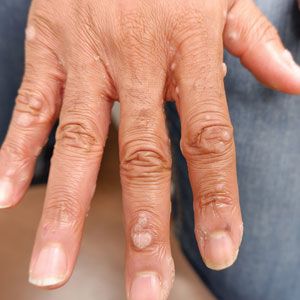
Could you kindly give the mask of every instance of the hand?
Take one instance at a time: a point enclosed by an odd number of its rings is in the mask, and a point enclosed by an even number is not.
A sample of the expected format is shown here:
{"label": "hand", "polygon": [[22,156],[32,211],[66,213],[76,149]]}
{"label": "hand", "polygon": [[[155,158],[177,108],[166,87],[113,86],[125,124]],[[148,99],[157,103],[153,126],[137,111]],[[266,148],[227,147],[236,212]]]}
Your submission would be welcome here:
{"label": "hand", "polygon": [[26,32],[26,69],[22,85],[19,91],[11,124],[0,154],[0,204],[2,208],[14,206],[22,199],[31,181],[36,160],[55,121],[60,118],[43,212],[36,238],[30,266],[30,282],[44,288],[55,288],[61,286],[70,278],[79,249],[86,215],[93,195],[109,125],[111,109],[114,100],[119,100],[121,105],[121,117],[119,141],[127,247],[126,256],[126,288],[129,299],[166,299],[172,284],[174,270],[169,241],[171,156],[163,109],[163,101],[175,99],[182,125],[182,150],[188,164],[190,179],[194,194],[195,230],[201,254],[207,266],[218,270],[230,266],[237,257],[243,229],[238,197],[233,131],[228,112],[223,82],[226,68],[223,64],[223,44],[265,85],[286,93],[300,93],[300,70],[281,43],[276,31],[251,0],[156,0],[152,1],[122,0],[71,0],[33,0]]}

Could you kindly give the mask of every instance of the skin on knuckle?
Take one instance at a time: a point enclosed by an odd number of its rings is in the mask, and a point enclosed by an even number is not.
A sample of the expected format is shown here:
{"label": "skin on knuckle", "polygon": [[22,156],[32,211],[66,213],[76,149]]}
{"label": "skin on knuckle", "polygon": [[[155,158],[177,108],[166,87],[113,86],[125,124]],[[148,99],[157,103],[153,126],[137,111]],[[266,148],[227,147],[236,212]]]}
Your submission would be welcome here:
{"label": "skin on knuckle", "polygon": [[84,121],[70,121],[62,123],[59,127],[56,134],[56,149],[66,149],[73,152],[86,154],[93,153],[97,155],[104,152],[104,146],[100,138],[97,134],[95,129],[87,121],[83,120]]}
{"label": "skin on knuckle", "polygon": [[218,192],[214,191],[216,192],[211,192],[201,193],[196,199],[196,205],[201,214],[205,214],[205,210],[209,209],[210,210],[214,210],[212,211],[217,212],[221,209],[226,209],[234,207],[235,203],[234,201],[228,192]]}
{"label": "skin on knuckle", "polygon": [[184,156],[191,159],[196,158],[219,158],[217,157],[224,158],[228,153],[231,154],[234,147],[233,130],[232,125],[227,122],[222,123],[218,122],[207,124],[203,124],[203,122],[195,120],[191,120],[189,124],[181,142],[181,146]]}
{"label": "skin on knuckle", "polygon": [[28,26],[26,32],[26,40],[29,42],[37,41],[46,45],[51,45],[50,41],[52,41],[59,31],[58,28],[57,16],[59,15],[56,10],[54,5],[53,5],[47,1],[37,1],[33,3],[31,11],[29,17]]}
{"label": "skin on knuckle", "polygon": [[[199,242],[203,245],[208,236],[208,234],[214,226],[218,224],[218,230],[230,231],[232,226],[231,219],[234,214],[238,211],[238,204],[230,194],[225,192],[215,192],[208,193],[202,193],[196,197],[193,205],[196,217],[195,229],[194,227],[195,234]],[[216,222],[211,222],[214,220]]]}
{"label": "skin on knuckle", "polygon": [[60,200],[54,200],[49,202],[45,207],[43,211],[43,229],[45,232],[54,231],[61,229],[68,228],[73,228],[75,229],[83,222],[86,211],[83,206],[79,201],[74,199],[71,197],[66,195],[62,197],[60,192]]}
{"label": "skin on knuckle", "polygon": [[165,153],[160,149],[156,146],[152,147],[141,142],[132,142],[124,146],[124,152],[121,161],[120,169],[121,175],[128,179],[133,180],[147,180],[147,182],[152,181],[156,182],[168,175],[171,169],[171,161],[170,154]]}
{"label": "skin on knuckle", "polygon": [[[206,185],[210,185],[210,189],[206,191],[200,193],[195,196],[194,207],[195,214],[198,220],[195,225],[195,233],[201,241],[206,237],[209,230],[207,226],[205,226],[209,224],[209,220],[216,220],[216,223],[222,224],[224,230],[230,230],[231,225],[229,220],[231,219],[233,215],[237,212],[238,204],[237,200],[232,195],[224,186],[224,184],[218,184],[218,180],[214,180],[215,184],[209,183],[207,181]],[[208,223],[204,222],[205,219]]]}
{"label": "skin on knuckle", "polygon": [[[267,42],[272,41],[278,38],[278,34],[277,30],[268,20],[261,11],[255,8],[254,12],[251,4],[251,8],[245,7],[247,8],[242,7],[240,2],[236,2],[239,4],[229,13],[230,19],[230,25],[226,31],[226,39],[230,40],[231,47],[234,51],[235,46],[239,49],[237,55],[241,56],[245,52],[255,44],[253,43],[262,42]],[[245,23],[244,20],[249,20],[249,22]],[[240,43],[242,38],[243,44]],[[237,47],[238,44],[241,44],[241,46]],[[250,6],[249,2],[247,5]]]}
{"label": "skin on knuckle", "polygon": [[30,157],[27,152],[25,147],[22,146],[22,143],[18,143],[10,141],[5,141],[1,148],[1,156],[4,157],[9,158],[9,161],[12,163],[25,163],[26,159],[29,159]]}
{"label": "skin on knuckle", "polygon": [[56,115],[54,105],[50,105],[50,101],[44,93],[31,92],[31,90],[27,89],[23,87],[23,88],[19,90],[18,95],[15,101],[14,118],[14,123],[20,127],[24,128],[28,128],[40,125],[49,125],[53,123],[56,118]]}
{"label": "skin on knuckle", "polygon": [[245,29],[246,32],[244,34],[250,38],[250,40],[256,40],[260,42],[267,42],[275,40],[278,36],[278,33],[276,28],[268,21],[264,15],[260,12],[257,17],[253,20],[252,24],[248,24],[248,25]]}

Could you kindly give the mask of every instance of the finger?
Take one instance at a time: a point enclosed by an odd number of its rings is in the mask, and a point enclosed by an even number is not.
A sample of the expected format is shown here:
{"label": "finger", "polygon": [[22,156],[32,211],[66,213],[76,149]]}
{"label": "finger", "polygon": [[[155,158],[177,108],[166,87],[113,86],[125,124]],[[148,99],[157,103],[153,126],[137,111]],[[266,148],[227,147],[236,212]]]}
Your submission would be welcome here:
{"label": "finger", "polygon": [[55,56],[51,50],[47,46],[42,43],[38,29],[29,24],[27,31],[26,54],[26,66],[23,81],[17,97],[12,119],[7,136],[2,146],[0,154],[0,208],[6,208],[16,205],[23,197],[32,179],[36,159],[47,140],[50,131],[57,117],[60,105],[62,87],[64,80],[64,73]]}
{"label": "finger", "polygon": [[132,300],[153,299],[167,299],[174,276],[174,269],[169,240],[170,214],[170,195],[171,159],[169,142],[166,130],[163,108],[163,84],[165,80],[161,75],[155,78],[153,73],[147,72],[145,67],[144,73],[148,76],[147,81],[144,77],[138,85],[136,81],[125,79],[120,88],[121,118],[119,137],[121,169],[121,176],[125,221],[126,243],[126,286],[128,299]]}
{"label": "finger", "polygon": [[227,22],[224,31],[224,45],[230,53],[240,58],[243,65],[251,71],[258,80],[267,86],[282,92],[293,94],[300,94],[300,68],[295,62],[290,52],[284,47],[276,30],[258,8],[252,0],[236,0],[227,17]]}
{"label": "finger", "polygon": [[[236,259],[241,239],[241,233],[242,223],[239,203],[233,133],[227,106],[223,80],[224,73],[222,40],[220,36],[223,29],[223,24],[220,17],[221,11],[210,10],[206,15],[203,27],[193,27],[188,38],[181,44],[175,62],[176,66],[173,72],[177,86],[175,89],[178,108],[182,126],[181,149],[187,161],[190,180],[194,197],[195,231],[202,258],[208,267],[216,270],[223,269],[231,265]],[[209,39],[201,29],[205,27],[210,32]]]}
{"label": "finger", "polygon": [[69,71],[60,121],[56,136],[56,143],[52,162],[43,212],[36,237],[30,265],[29,278],[30,283],[45,288],[54,288],[62,285],[68,280],[73,270],[80,245],[85,218],[89,208],[91,199],[95,190],[97,176],[109,127],[112,102],[107,99],[105,86],[99,87],[99,82],[104,79],[100,76],[89,76],[99,71],[87,66],[88,72]]}

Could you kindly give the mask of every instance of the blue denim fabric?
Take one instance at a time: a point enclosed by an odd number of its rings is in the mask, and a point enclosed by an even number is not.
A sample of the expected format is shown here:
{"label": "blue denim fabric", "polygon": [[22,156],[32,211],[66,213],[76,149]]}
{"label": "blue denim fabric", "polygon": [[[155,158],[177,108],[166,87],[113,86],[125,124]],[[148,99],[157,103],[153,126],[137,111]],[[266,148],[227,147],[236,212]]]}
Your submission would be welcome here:
{"label": "blue denim fabric", "polygon": [[[190,262],[214,294],[221,300],[289,300],[300,299],[300,107],[300,97],[285,95],[265,88],[258,83],[248,71],[242,68],[238,60],[225,53],[225,61],[228,66],[228,74],[226,80],[226,89],[232,122],[235,128],[235,137],[237,152],[237,164],[241,206],[244,222],[244,237],[237,262],[229,269],[222,271],[213,271],[206,268],[200,256],[194,234],[193,209],[192,205],[193,197],[188,177],[186,163],[179,149],[180,133],[180,124],[174,103],[167,104],[166,111],[173,144],[173,150],[176,187],[177,191],[175,204],[176,230],[181,242],[182,248]],[[257,0],[257,4],[278,29],[284,43],[291,51],[299,63],[300,61],[300,14],[295,0]]]}
{"label": "blue denim fabric", "polygon": [[[195,269],[219,300],[293,300],[300,299],[300,150],[300,99],[272,91],[261,86],[250,73],[241,67],[238,60],[225,53],[225,60],[228,66],[228,74],[226,80],[226,88],[232,121],[235,128],[235,138],[237,150],[237,163],[241,204],[244,220],[244,238],[238,259],[234,266],[227,270],[219,272],[208,270],[202,262],[194,236],[193,224],[192,195],[187,173],[186,163],[179,149],[180,131],[180,124],[174,103],[167,103],[166,108],[172,141],[176,185],[177,193],[175,209],[176,221],[176,229],[184,252]],[[23,49],[24,34],[29,0],[1,0],[0,7],[0,145],[4,137],[9,121],[16,93],[22,77],[24,56]],[[299,63],[300,61],[300,15],[297,8],[296,0],[257,0],[257,4],[276,26],[285,44],[292,52]]]}
{"label": "blue denim fabric", "polygon": [[0,0],[0,146],[4,139],[11,116],[12,111],[14,104],[14,100],[22,78],[24,67],[24,43],[27,14],[30,2],[29,0]]}

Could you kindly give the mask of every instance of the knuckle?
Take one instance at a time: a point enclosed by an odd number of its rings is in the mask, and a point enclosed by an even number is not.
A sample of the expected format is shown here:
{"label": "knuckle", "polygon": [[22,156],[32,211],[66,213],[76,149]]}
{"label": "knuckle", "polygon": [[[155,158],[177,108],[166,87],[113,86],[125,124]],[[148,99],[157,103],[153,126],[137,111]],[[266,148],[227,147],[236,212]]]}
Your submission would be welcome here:
{"label": "knuckle", "polygon": [[50,106],[50,101],[44,93],[34,93],[24,88],[19,90],[18,95],[15,101],[15,111],[14,109],[15,116],[15,120],[14,118],[16,124],[22,127],[31,127],[37,125],[44,125],[42,124],[48,125],[49,123],[53,123],[56,117],[55,114],[55,108]]}
{"label": "knuckle", "polygon": [[233,190],[232,192],[225,180],[219,180],[225,174],[219,173],[213,175],[213,177],[207,175],[202,183],[202,188],[200,192],[196,194],[195,198],[194,207],[199,216],[203,216],[204,217],[211,214],[219,216],[231,214],[234,212],[237,207],[237,197]]}
{"label": "knuckle", "polygon": [[250,32],[245,33],[254,39],[252,40],[256,40],[262,42],[267,42],[272,41],[278,37],[278,33],[276,28],[270,23],[262,13],[258,13],[260,14],[254,19],[252,26],[248,26],[246,27]]}
{"label": "knuckle", "polygon": [[257,35],[259,40],[266,42],[271,41],[277,38],[278,37],[278,33],[276,28],[268,21],[264,18],[266,17],[261,17],[261,18],[260,22],[256,23],[256,28],[255,32]]}
{"label": "knuckle", "polygon": [[89,125],[87,121],[80,121],[76,122],[66,122],[60,125],[57,131],[56,136],[56,147],[67,149],[71,151],[87,153],[98,153],[96,154],[103,153],[104,147],[103,143],[101,142],[100,137],[96,134],[96,130]]}
{"label": "knuckle", "polygon": [[46,5],[43,1],[39,1],[37,6],[35,7],[34,12],[29,19],[29,27],[27,27],[26,34],[27,40],[31,41],[34,40],[44,43],[46,45],[50,45],[54,38],[57,34],[57,15],[54,11],[54,7],[48,3]]}
{"label": "knuckle", "polygon": [[234,143],[233,136],[233,127],[228,124],[212,124],[204,126],[202,125],[196,125],[202,122],[196,122],[191,125],[188,129],[186,133],[181,142],[181,146],[183,154],[187,157],[190,158],[194,156],[198,157],[203,156],[224,157],[227,153],[231,153],[233,148]]}
{"label": "knuckle", "polygon": [[221,208],[227,208],[232,207],[234,206],[234,202],[232,198],[226,193],[220,193],[212,192],[210,193],[205,193],[199,196],[197,200],[196,200],[198,207],[201,211],[206,208],[210,208],[216,211],[217,211]]}
{"label": "knuckle", "polygon": [[1,155],[5,157],[9,157],[11,161],[16,163],[23,162],[26,157],[30,157],[29,156],[26,151],[26,150],[21,144],[12,142],[6,141],[1,148]]}
{"label": "knuckle", "polygon": [[158,224],[159,216],[150,209],[146,210],[136,212],[133,216],[130,222],[129,227],[130,239],[132,248],[137,251],[155,251],[163,245],[160,234],[159,235],[161,225]]}
{"label": "knuckle", "polygon": [[169,176],[169,173],[171,169],[171,158],[169,153],[165,153],[160,149],[155,146],[153,147],[145,145],[139,142],[140,143],[130,143],[125,146],[125,152],[121,161],[120,170],[122,175],[130,179],[140,179],[150,181],[157,181],[165,176]]}
{"label": "knuckle", "polygon": [[55,229],[60,229],[70,227],[75,227],[81,223],[85,216],[86,212],[82,205],[81,205],[79,201],[72,199],[66,195],[63,199],[53,201],[46,205],[43,212],[44,226],[44,230]]}

